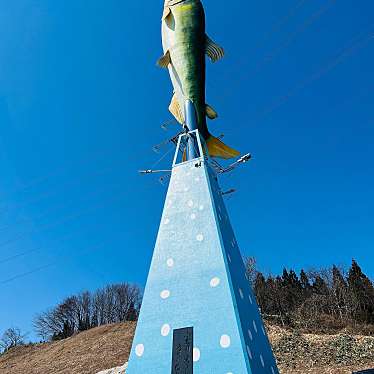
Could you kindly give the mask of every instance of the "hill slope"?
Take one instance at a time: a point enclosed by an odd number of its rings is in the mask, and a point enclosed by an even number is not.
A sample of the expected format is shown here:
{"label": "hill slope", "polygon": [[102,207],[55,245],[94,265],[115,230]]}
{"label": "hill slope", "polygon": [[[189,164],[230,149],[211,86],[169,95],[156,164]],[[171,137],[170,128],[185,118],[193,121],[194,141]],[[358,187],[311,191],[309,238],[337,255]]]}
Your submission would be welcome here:
{"label": "hill slope", "polygon": [[[16,348],[0,357],[0,374],[53,374],[58,373],[65,374],[95,374],[103,370],[123,365],[128,359],[136,323],[126,323],[104,326],[81,333],[71,338],[58,342],[40,344]],[[278,327],[268,326],[269,334],[279,365],[282,374],[343,374],[362,369],[374,367],[374,337],[353,336],[348,334],[326,335],[301,334],[284,330]]]}
{"label": "hill slope", "polygon": [[58,373],[65,374],[93,374],[105,369],[121,365],[127,361],[130,351],[135,328],[135,323],[128,323],[124,324],[107,325],[84,332],[70,338],[57,342],[14,348],[0,358],[0,374],[54,374]]}

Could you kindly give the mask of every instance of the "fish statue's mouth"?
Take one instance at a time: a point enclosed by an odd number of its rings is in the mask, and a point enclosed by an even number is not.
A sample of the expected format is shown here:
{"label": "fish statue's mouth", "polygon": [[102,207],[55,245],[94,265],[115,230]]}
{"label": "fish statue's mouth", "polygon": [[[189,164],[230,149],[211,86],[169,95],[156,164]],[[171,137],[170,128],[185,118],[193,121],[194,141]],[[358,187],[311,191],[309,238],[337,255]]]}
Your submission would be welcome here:
{"label": "fish statue's mouth", "polygon": [[192,1],[190,0],[166,0],[164,5],[165,7],[178,5],[188,1]]}

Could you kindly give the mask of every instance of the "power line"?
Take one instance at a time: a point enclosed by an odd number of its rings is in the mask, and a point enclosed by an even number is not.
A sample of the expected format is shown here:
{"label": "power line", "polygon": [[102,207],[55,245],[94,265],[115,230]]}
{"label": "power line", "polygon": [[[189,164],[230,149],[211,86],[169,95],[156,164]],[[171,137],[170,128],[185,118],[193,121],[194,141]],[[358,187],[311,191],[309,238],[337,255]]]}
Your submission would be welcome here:
{"label": "power line", "polygon": [[110,166],[105,168],[84,174],[71,179],[64,183],[59,184],[58,188],[55,190],[52,189],[28,201],[18,203],[14,204],[5,204],[5,209],[0,210],[0,213],[4,212],[7,208],[11,206],[12,208],[16,207],[17,208],[22,208],[29,205],[36,203],[45,199],[57,195],[63,187],[65,192],[68,187],[73,187],[78,184],[82,182],[82,177],[94,177],[104,175],[110,171],[114,170],[114,166]]}
{"label": "power line", "polygon": [[[320,8],[307,19],[296,31],[289,35],[285,43],[284,43],[267,56],[261,61],[257,65],[251,72],[243,74],[238,73],[235,77],[235,81],[230,90],[226,90],[226,94],[222,96],[224,101],[233,94],[238,85],[242,84],[250,78],[254,76],[261,71],[263,67],[264,67],[270,63],[274,60],[276,56],[286,49],[299,35],[303,33],[313,24],[319,19],[335,4],[337,0],[330,0]],[[244,70],[242,68],[239,72]]]}
{"label": "power line", "polygon": [[[4,263],[6,263],[21,257],[27,256],[27,255],[41,251],[45,247],[41,246],[22,252],[16,254],[0,260],[0,265]],[[63,236],[63,237],[58,239],[58,242],[63,241],[73,236],[73,234],[71,233],[67,233],[69,234]]]}
{"label": "power line", "polygon": [[350,41],[348,46],[343,49],[334,59],[321,68],[315,73],[290,90],[287,94],[282,96],[276,100],[270,107],[270,108],[262,112],[259,119],[262,119],[271,113],[280,106],[289,100],[293,96],[299,92],[309,84],[314,82],[330,71],[346,59],[366,46],[369,42],[374,40],[374,35],[373,31],[368,32],[363,37],[361,32],[359,36]]}
{"label": "power line", "polygon": [[[24,185],[19,187],[17,187],[10,193],[17,193],[28,189],[34,186],[46,181],[52,177],[62,175],[67,169],[68,171],[68,167],[64,166],[55,169],[49,173],[45,175],[36,178]],[[79,160],[76,161],[75,165],[80,165],[80,164],[84,165],[88,163],[92,162],[93,157],[107,154],[107,151],[102,150],[98,150],[87,156],[82,158],[79,162]]]}
{"label": "power line", "polygon": [[[62,263],[59,261],[54,261],[45,265],[37,267],[29,271],[15,275],[9,278],[0,281],[0,285],[3,285],[28,276],[37,273],[54,266],[60,265]],[[85,251],[79,254],[91,253],[94,250],[96,250],[100,248],[105,244],[109,241],[108,240],[104,240],[103,242],[93,247],[90,247],[89,251]],[[69,257],[67,260],[71,259]]]}
{"label": "power line", "polygon": [[[290,19],[296,14],[298,10],[302,8],[307,1],[308,0],[300,0],[297,4],[290,9],[287,14],[276,22],[267,33],[266,33],[254,44],[254,48],[257,49],[273,36],[274,34],[287,24]],[[236,63],[233,67],[229,72],[225,72],[224,75],[229,75],[231,76],[234,71],[240,71],[240,68],[248,62],[248,58],[244,57]]]}
{"label": "power line", "polygon": [[[56,207],[58,208],[62,206],[64,207],[66,205],[66,201],[61,202],[63,203],[56,204],[50,209],[45,212],[37,217],[38,219],[42,219],[46,217],[52,212],[56,211]],[[11,228],[14,224],[18,224],[23,222],[27,220],[28,219],[22,218],[21,219],[17,219],[14,223],[14,221],[10,224],[5,225],[1,227],[0,228],[0,232],[3,232],[2,233],[6,230]],[[96,189],[93,194],[85,194],[84,197],[93,197],[101,193],[102,191]],[[113,170],[113,167],[102,170],[101,172],[95,173],[95,175],[103,174],[112,170]],[[43,200],[41,199],[37,199],[30,202],[26,203],[22,205],[22,207],[26,207],[25,206],[38,201]],[[53,193],[48,196],[49,197],[53,195],[58,195],[58,191],[57,193]],[[66,194],[66,184],[65,187],[64,185],[65,189],[62,191]],[[43,196],[42,198],[46,197],[47,196]],[[78,183],[81,181],[77,181]]]}
{"label": "power line", "polygon": [[[55,228],[65,223],[80,217],[86,214],[96,210],[107,203],[110,200],[114,200],[112,195],[109,199],[106,199],[95,205],[88,208],[72,214],[66,216],[59,220],[49,224],[43,225],[37,229],[33,229],[25,232],[21,234],[14,238],[8,240],[0,244],[0,247],[6,246],[23,238],[30,234],[37,233],[47,229]],[[117,195],[123,195],[123,191],[121,189]]]}
{"label": "power line", "polygon": [[16,275],[7,279],[0,281],[0,285],[6,284],[18,279],[34,274],[42,270],[44,270],[53,266],[57,265],[57,262],[54,262],[49,264],[41,266],[30,271]]}

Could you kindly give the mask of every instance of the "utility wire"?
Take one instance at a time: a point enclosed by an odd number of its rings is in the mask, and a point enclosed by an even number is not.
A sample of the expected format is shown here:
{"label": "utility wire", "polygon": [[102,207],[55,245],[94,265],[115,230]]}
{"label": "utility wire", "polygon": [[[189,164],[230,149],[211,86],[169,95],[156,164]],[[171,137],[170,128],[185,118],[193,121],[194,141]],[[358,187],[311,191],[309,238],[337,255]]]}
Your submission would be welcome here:
{"label": "utility wire", "polygon": [[[57,260],[59,261],[54,261],[49,263],[42,266],[37,267],[29,271],[15,275],[9,278],[0,281],[0,285],[2,285],[10,283],[14,281],[42,271],[54,266],[60,265],[61,261]],[[109,240],[104,240],[103,242],[93,247],[90,247],[90,249],[79,254],[91,253],[94,250],[96,250],[104,246],[108,241]]]}
{"label": "utility wire", "polygon": [[[37,233],[49,229],[54,228],[80,217],[86,214],[96,210],[101,207],[105,205],[108,201],[113,200],[113,196],[109,197],[111,198],[101,201],[97,204],[88,208],[72,214],[66,216],[59,220],[42,226],[36,229],[32,229],[21,234],[0,244],[0,247],[5,246],[24,238],[30,234]],[[117,195],[123,195],[122,188]]]}
{"label": "utility wire", "polygon": [[[52,205],[52,209],[49,209],[36,217],[36,219],[42,219],[48,217],[49,214],[57,211],[59,210],[55,208],[65,207],[67,203],[67,201],[62,201],[64,202]],[[11,223],[11,224],[4,225],[0,227],[0,233],[7,231],[13,227],[13,225],[21,223],[27,221],[29,221],[29,218],[19,218]],[[93,194],[89,193],[85,193],[84,198],[90,198],[94,197],[103,193],[103,191],[96,189]],[[114,168],[109,168],[111,169],[107,169],[104,171],[109,171]],[[74,202],[74,198],[69,201]],[[66,191],[66,187],[63,192],[64,194]],[[55,195],[55,193],[52,194]],[[32,218],[35,219],[35,217]],[[91,192],[93,191],[88,191]]]}
{"label": "utility wire", "polygon": [[261,71],[263,68],[274,60],[276,56],[289,47],[292,43],[299,35],[303,33],[313,24],[319,19],[335,4],[337,0],[330,0],[320,8],[307,19],[296,31],[289,35],[285,43],[275,49],[259,63],[257,65],[250,73],[240,74],[240,71],[245,71],[245,69],[240,69],[237,75],[236,73],[235,79],[229,90],[226,90],[226,94],[222,95],[224,101],[234,93],[236,88]]}
{"label": "utility wire", "polygon": [[59,184],[58,188],[43,193],[38,196],[27,201],[21,202],[14,204],[3,204],[3,208],[0,213],[6,212],[4,211],[10,207],[20,209],[33,204],[41,201],[47,198],[52,197],[56,195],[60,192],[62,187],[66,192],[67,188],[73,187],[78,185],[82,182],[82,178],[87,177],[94,177],[106,174],[114,170],[114,166],[110,166],[99,170],[95,170],[94,172],[90,172],[73,178],[64,183]]}
{"label": "utility wire", "polygon": [[282,105],[308,85],[316,81],[333,69],[343,61],[368,45],[369,43],[374,41],[374,32],[371,31],[363,36],[362,37],[362,33],[352,41],[350,41],[348,46],[343,49],[334,59],[321,68],[315,73],[290,90],[287,94],[282,96],[276,100],[274,102],[270,107],[261,113],[259,118],[262,119],[273,112],[277,108]]}
{"label": "utility wire", "polygon": [[[276,22],[267,33],[264,34],[254,45],[254,49],[258,49],[266,43],[269,39],[292,19],[308,0],[300,0],[297,4],[290,9],[287,14]],[[237,62],[228,72],[224,72],[223,75],[225,76],[229,75],[231,77],[234,72],[240,71],[241,67],[249,62],[247,57],[244,57]]]}
{"label": "utility wire", "polygon": [[[27,256],[27,255],[38,252],[44,249],[43,245],[23,252],[18,253],[14,255],[4,258],[0,260],[0,265],[11,261],[21,257]],[[74,236],[74,234],[70,232],[69,233],[60,238],[55,241],[58,241],[59,243],[62,241],[64,241]],[[81,228],[78,229],[81,230]]]}
{"label": "utility wire", "polygon": [[[15,189],[10,192],[12,193],[16,193],[21,192],[30,188],[36,185],[38,185],[48,180],[53,177],[60,176],[58,175],[63,175],[66,170],[68,170],[68,167],[64,166],[62,166],[55,169],[49,173],[45,175],[38,177],[34,179],[28,183],[22,186],[14,188]],[[75,165],[82,165],[82,166],[88,163],[92,163],[95,156],[99,156],[107,154],[107,151],[102,150],[98,150],[89,155],[86,156],[81,159],[76,161]]]}

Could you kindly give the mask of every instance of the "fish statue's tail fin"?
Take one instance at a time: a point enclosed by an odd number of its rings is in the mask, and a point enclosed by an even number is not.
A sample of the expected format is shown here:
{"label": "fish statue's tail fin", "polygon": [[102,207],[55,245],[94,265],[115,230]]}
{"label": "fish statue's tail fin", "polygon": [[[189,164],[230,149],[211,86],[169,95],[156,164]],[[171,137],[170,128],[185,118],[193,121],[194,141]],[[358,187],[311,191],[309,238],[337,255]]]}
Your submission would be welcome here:
{"label": "fish statue's tail fin", "polygon": [[210,157],[214,157],[224,159],[229,159],[234,158],[240,155],[240,154],[241,153],[225,144],[219,139],[211,135],[210,134],[206,142],[209,154]]}

